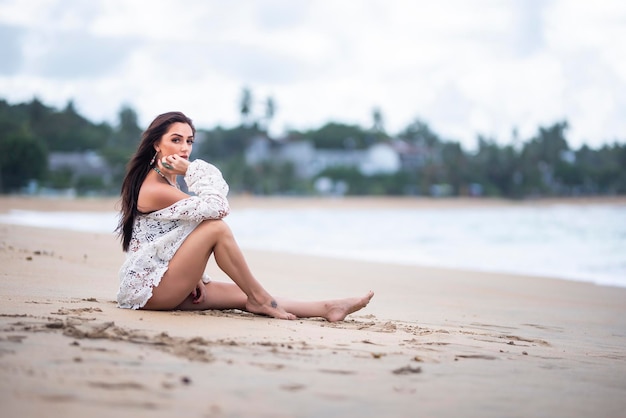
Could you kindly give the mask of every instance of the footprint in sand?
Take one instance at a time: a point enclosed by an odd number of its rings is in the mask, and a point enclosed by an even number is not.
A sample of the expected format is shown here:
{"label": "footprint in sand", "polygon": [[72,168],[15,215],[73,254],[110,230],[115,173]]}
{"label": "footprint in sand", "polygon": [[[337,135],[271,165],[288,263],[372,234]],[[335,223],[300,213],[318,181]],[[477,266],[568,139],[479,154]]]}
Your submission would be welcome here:
{"label": "footprint in sand", "polygon": [[551,346],[551,344],[546,341],[539,339],[535,339],[525,338],[514,335],[504,335],[506,336],[501,336],[498,338],[510,340],[508,344],[513,345],[515,341],[520,342],[525,342],[533,344],[537,344],[543,346]]}
{"label": "footprint in sand", "polygon": [[405,366],[400,368],[399,368],[392,371],[393,374],[400,375],[417,374],[422,372],[422,368],[420,367]]}
{"label": "footprint in sand", "polygon": [[100,308],[94,307],[96,308],[87,307],[85,308],[78,308],[72,309],[60,308],[56,311],[58,312],[53,312],[50,314],[57,315],[69,315],[73,314],[78,315],[85,313],[103,312]]}
{"label": "footprint in sand", "polygon": [[110,390],[125,390],[129,389],[140,390],[145,390],[145,388],[142,384],[134,382],[88,382],[89,386],[97,388],[105,389]]}
{"label": "footprint in sand", "polygon": [[458,361],[459,358],[466,359],[475,359],[492,360],[496,360],[499,358],[494,356],[488,355],[474,354],[472,355],[456,355],[455,357],[455,361]]}
{"label": "footprint in sand", "polygon": [[306,388],[306,386],[302,384],[299,384],[296,383],[292,384],[286,384],[279,387],[284,390],[293,392],[302,390]]}

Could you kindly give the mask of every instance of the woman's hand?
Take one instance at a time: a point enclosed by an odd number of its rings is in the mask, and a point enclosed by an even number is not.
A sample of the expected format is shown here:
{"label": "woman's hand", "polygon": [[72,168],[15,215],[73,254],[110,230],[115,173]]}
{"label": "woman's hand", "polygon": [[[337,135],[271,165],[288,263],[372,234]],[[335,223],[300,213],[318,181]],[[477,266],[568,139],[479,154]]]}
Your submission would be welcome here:
{"label": "woman's hand", "polygon": [[171,155],[162,157],[158,160],[159,164],[164,170],[166,172],[179,175],[185,175],[188,167],[190,163],[187,159],[181,157],[177,154],[173,154]]}
{"label": "woman's hand", "polygon": [[204,302],[206,297],[206,291],[205,284],[200,280],[196,287],[192,292],[191,294],[192,298],[192,303],[197,304]]}

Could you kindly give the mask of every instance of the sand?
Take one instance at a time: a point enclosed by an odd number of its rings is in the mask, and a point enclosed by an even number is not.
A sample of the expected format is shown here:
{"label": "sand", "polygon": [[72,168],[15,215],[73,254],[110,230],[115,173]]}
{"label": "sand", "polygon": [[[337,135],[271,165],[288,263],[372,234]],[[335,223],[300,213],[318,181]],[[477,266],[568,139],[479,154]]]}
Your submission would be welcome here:
{"label": "sand", "polygon": [[[338,260],[334,259],[245,250],[250,266],[266,288],[276,295],[309,300],[362,295],[371,288],[377,293],[369,306],[337,324],[318,319],[276,320],[239,311],[153,312],[124,310],[116,307],[117,271],[124,257],[114,235],[76,232],[0,224],[0,403],[3,417],[175,417],[319,417],[410,417],[421,416],[453,417],[624,417],[626,411],[626,289],[543,278]],[[233,210],[248,205],[371,205],[514,204],[506,201],[421,201],[372,199],[350,200],[252,199],[233,199]],[[116,199],[68,200],[1,198],[0,211],[16,208],[40,210],[113,210]],[[207,271],[217,280],[228,280],[212,262]]]}

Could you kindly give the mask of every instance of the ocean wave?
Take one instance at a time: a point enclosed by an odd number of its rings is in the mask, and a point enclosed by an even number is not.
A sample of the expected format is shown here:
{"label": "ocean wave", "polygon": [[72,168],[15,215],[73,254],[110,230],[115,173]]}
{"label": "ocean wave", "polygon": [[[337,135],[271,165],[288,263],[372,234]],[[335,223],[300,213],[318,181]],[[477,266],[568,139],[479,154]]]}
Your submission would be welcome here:
{"label": "ocean wave", "polygon": [[[497,208],[397,209],[283,209],[244,209],[231,214],[227,220],[242,247],[360,260],[543,276],[626,287],[626,207],[617,205],[569,206],[568,205]],[[15,210],[5,214],[0,214],[0,222],[5,223],[113,234],[119,215],[114,212],[40,212]]]}

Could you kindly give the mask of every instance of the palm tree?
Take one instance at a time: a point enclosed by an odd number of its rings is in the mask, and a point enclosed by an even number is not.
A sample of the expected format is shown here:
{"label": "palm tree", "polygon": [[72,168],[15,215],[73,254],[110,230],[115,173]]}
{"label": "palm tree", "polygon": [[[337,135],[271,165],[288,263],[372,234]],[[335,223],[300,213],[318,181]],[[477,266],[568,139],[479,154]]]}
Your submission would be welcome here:
{"label": "palm tree", "polygon": [[383,116],[381,111],[379,107],[374,107],[372,111],[373,125],[373,131],[377,133],[384,133],[384,125]]}
{"label": "palm tree", "polygon": [[252,91],[247,87],[243,87],[240,104],[240,111],[242,119],[242,125],[247,125],[249,121],[252,110]]}
{"label": "palm tree", "polygon": [[272,97],[268,96],[266,100],[265,107],[265,115],[266,125],[265,127],[267,131],[269,131],[269,127],[275,115],[276,108],[275,107],[275,103]]}

